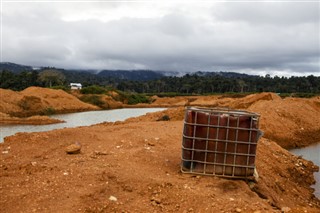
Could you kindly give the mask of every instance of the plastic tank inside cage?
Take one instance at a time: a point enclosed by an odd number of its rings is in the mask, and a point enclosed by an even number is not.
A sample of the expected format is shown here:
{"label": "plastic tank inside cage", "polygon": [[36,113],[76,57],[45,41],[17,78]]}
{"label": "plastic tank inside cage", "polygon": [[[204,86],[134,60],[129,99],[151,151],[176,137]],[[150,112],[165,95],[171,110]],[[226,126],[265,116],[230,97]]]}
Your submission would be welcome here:
{"label": "plastic tank inside cage", "polygon": [[205,108],[187,107],[185,114],[182,147],[182,159],[181,170],[185,173],[189,173],[237,178],[244,178],[253,177],[255,170],[255,162],[257,143],[263,132],[258,129],[259,123],[259,116],[258,114],[245,111],[233,110],[221,108]]}

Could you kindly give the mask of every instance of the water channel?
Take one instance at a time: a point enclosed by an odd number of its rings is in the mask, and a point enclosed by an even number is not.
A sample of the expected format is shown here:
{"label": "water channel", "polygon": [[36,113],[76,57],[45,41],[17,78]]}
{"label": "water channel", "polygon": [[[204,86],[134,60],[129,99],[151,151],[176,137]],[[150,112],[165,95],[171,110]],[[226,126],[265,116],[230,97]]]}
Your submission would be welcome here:
{"label": "water channel", "polygon": [[88,126],[99,123],[105,122],[109,122],[122,121],[128,118],[140,116],[150,112],[153,112],[165,110],[167,108],[130,108],[128,109],[118,109],[112,110],[94,111],[74,113],[63,114],[55,115],[50,116],[50,117],[65,121],[65,123],[52,124],[46,125],[4,125],[0,126],[0,143],[3,142],[4,138],[8,136],[13,135],[18,132],[38,132],[49,131],[55,129],[59,129],[67,127]]}
{"label": "water channel", "polygon": [[[94,111],[75,113],[63,114],[57,115],[53,115],[50,117],[66,121],[65,123],[52,124],[48,125],[6,125],[0,126],[0,143],[3,142],[4,137],[8,136],[13,135],[18,132],[36,132],[49,131],[55,129],[59,129],[67,127],[87,126],[99,123],[105,122],[109,122],[122,121],[128,118],[140,116],[150,112],[162,111],[167,108],[131,108],[129,109],[121,109],[98,111]],[[308,160],[313,161],[316,165],[320,166],[320,141],[318,144],[312,145],[305,148],[289,150],[294,154],[298,156],[300,155],[304,158]],[[313,186],[315,189],[315,195],[320,198],[320,172],[316,172],[318,173],[314,173],[317,183]]]}

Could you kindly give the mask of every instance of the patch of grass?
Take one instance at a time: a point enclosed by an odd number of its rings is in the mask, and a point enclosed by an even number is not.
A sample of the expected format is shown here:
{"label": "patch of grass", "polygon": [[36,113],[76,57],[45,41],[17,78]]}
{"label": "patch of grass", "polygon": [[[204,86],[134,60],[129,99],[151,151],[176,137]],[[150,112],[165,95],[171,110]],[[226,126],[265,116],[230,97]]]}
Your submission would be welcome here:
{"label": "patch of grass", "polygon": [[132,105],[140,103],[151,103],[152,101],[150,97],[150,96],[144,94],[136,93],[129,93],[121,91],[117,91],[118,95],[117,97],[114,97],[114,100],[119,101],[126,104]]}
{"label": "patch of grass", "polygon": [[103,94],[107,92],[107,91],[108,90],[103,87],[95,85],[91,86],[85,87],[79,91],[83,94]]}
{"label": "patch of grass", "polygon": [[87,103],[98,106],[98,107],[103,108],[104,108],[104,106],[105,102],[101,100],[101,97],[97,95],[85,95],[81,97],[80,96],[80,100]]}
{"label": "patch of grass", "polygon": [[128,96],[127,94],[128,104],[132,105],[140,103],[150,103],[150,98],[148,96],[141,94],[129,94]]}

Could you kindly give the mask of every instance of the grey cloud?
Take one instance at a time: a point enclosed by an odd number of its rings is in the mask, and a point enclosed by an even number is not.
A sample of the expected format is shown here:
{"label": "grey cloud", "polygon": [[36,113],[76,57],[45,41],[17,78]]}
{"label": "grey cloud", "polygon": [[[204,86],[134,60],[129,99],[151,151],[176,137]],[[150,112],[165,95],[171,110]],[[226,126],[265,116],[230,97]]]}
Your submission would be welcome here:
{"label": "grey cloud", "polygon": [[[35,7],[8,8],[4,7],[3,22],[3,60],[32,65],[38,65],[71,68],[122,69],[145,69],[186,71],[209,70],[243,71],[257,73],[282,71],[287,72],[313,72],[320,75],[319,66],[320,47],[319,22],[316,18],[320,11],[309,6],[302,5],[268,4],[227,3],[214,5],[211,18],[206,19],[193,13],[193,8],[189,7],[189,14],[182,10],[171,10],[161,16],[146,18],[123,17],[109,21],[95,19],[81,19],[74,21],[68,21],[63,18],[63,14],[67,11],[75,12],[78,7],[82,13],[85,5],[75,7],[71,10],[58,4],[53,6],[40,4]],[[106,7],[106,12],[115,8],[121,12],[122,4]],[[97,5],[93,4],[88,4],[89,11],[94,12]],[[99,8],[96,13],[104,11]]]}
{"label": "grey cloud", "polygon": [[161,19],[158,25],[159,29],[166,35],[169,35],[181,37],[191,36],[194,32],[194,30],[195,24],[193,19],[187,17],[182,14],[169,14]]}
{"label": "grey cloud", "polygon": [[317,23],[319,22],[320,14],[319,12],[320,2],[283,2],[243,2],[229,3],[217,6],[212,8],[213,12],[213,16],[217,18],[222,21],[245,21],[250,23],[259,24],[273,24],[271,25],[286,24],[284,25],[292,24],[296,25],[297,24],[309,22]]}

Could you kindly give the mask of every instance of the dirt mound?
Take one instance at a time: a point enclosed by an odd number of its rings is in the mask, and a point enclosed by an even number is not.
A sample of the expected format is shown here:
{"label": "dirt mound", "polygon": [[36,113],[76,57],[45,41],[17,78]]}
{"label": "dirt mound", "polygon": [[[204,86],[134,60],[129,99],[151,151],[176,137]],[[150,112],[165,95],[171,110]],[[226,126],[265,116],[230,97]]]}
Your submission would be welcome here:
{"label": "dirt mound", "polygon": [[264,132],[264,137],[274,140],[283,147],[289,148],[305,146],[320,141],[320,105],[317,99],[285,98],[287,99],[266,100],[262,100],[253,104],[247,110],[261,114],[260,127]]}
{"label": "dirt mound", "polygon": [[177,106],[190,106],[213,107],[227,107],[235,109],[245,109],[257,102],[263,100],[277,100],[281,99],[279,96],[273,93],[260,93],[258,94],[254,94],[243,97],[238,98],[234,98],[227,96],[216,95],[206,96],[192,96],[174,97],[170,97],[160,98],[156,96],[152,97],[153,102],[150,106],[168,107]]}
{"label": "dirt mound", "polygon": [[219,100],[221,96],[215,95],[217,96],[200,96],[194,97],[194,100],[191,100],[189,103],[190,106],[204,106],[213,107],[218,105],[218,100]]}
{"label": "dirt mound", "polygon": [[30,87],[20,92],[24,95],[38,98],[41,100],[44,107],[50,107],[54,108],[57,112],[64,112],[69,110],[73,111],[95,110],[99,108],[90,104],[84,103],[70,94],[69,94],[62,90],[55,90],[46,88],[36,87]]}
{"label": "dirt mound", "polygon": [[[319,200],[313,196],[309,184],[313,182],[311,175],[316,168],[312,163],[296,157],[287,152],[270,140],[262,139],[258,144],[257,167],[260,177],[258,183],[212,177],[198,176],[183,174],[180,171],[182,121],[142,122],[123,122],[114,124],[110,123],[88,127],[64,129],[38,133],[21,133],[6,138],[4,143],[0,145],[0,180],[1,184],[0,211],[9,213],[22,212],[250,212],[281,212],[281,208],[296,211],[318,212],[320,206]],[[81,153],[74,155],[66,155],[65,148],[78,141],[82,146]]]}
{"label": "dirt mound", "polygon": [[58,90],[36,87],[30,87],[20,92],[14,92],[10,90],[0,90],[1,95],[0,102],[0,112],[2,112],[13,116],[24,117],[32,115],[59,113],[82,111],[94,110],[99,109],[98,107],[88,104],[82,102],[74,96],[69,94],[62,90]]}
{"label": "dirt mound", "polygon": [[23,97],[23,95],[18,92],[16,92],[11,90],[1,89],[0,87],[0,112],[2,112],[8,114],[19,112],[21,111],[21,107],[18,104],[18,103]]}
{"label": "dirt mound", "polygon": [[[260,127],[264,132],[264,137],[268,138],[275,141],[284,148],[289,148],[300,147],[319,142],[320,140],[320,98],[316,97],[311,99],[295,98],[290,98],[282,99],[274,93],[262,93],[260,94],[250,95],[246,97],[234,99],[228,98],[221,98],[214,96],[200,98],[200,97],[190,103],[191,106],[195,105],[195,106],[226,107],[234,109],[244,109],[248,111],[257,113],[261,115],[260,122]],[[165,111],[155,113],[151,113],[137,118],[129,119],[129,121],[137,122],[142,121],[152,121],[161,120],[166,115],[173,120],[183,120],[184,116],[184,107],[173,108]]]}
{"label": "dirt mound", "polygon": [[123,106],[123,104],[121,102],[113,100],[115,99],[110,96],[105,95],[101,97],[102,102],[104,102],[103,107],[105,109],[115,109],[122,108]]}
{"label": "dirt mound", "polygon": [[[258,143],[256,164],[259,177],[258,183],[250,186],[261,198],[268,199],[270,204],[280,208],[287,207],[291,208],[294,212],[305,212],[301,207],[294,207],[296,203],[303,203],[307,200],[316,200],[317,206],[315,210],[310,212],[317,212],[320,208],[320,204],[319,199],[316,199],[312,193],[314,190],[309,188],[310,185],[315,183],[313,176],[313,172],[319,171],[319,167],[314,165],[311,161],[304,160],[300,157],[295,156],[272,141],[268,139],[262,138]],[[309,203],[309,206],[314,205]],[[293,209],[296,208],[296,211]]]}
{"label": "dirt mound", "polygon": [[161,97],[163,98],[155,97],[157,98],[153,97],[155,98],[151,105],[154,106],[164,107],[181,106],[185,106],[188,102],[188,97]]}
{"label": "dirt mound", "polygon": [[265,93],[253,94],[249,95],[242,98],[237,99],[233,99],[229,104],[228,106],[231,108],[236,109],[246,109],[252,105],[253,104],[259,101],[266,100],[270,101],[275,100],[281,100],[281,97],[273,93],[269,93],[263,92]]}
{"label": "dirt mound", "polygon": [[0,112],[0,124],[20,124],[37,125],[52,124],[56,123],[60,123],[65,122],[60,120],[51,118],[47,116],[33,116],[25,118],[14,117],[7,114],[3,113]]}

